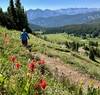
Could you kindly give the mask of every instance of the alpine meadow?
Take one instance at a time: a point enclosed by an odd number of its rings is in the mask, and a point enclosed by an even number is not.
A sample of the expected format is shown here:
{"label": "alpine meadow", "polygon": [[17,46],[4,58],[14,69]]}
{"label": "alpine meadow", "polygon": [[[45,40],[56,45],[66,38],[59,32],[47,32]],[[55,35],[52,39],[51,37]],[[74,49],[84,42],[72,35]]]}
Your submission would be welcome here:
{"label": "alpine meadow", "polygon": [[[98,7],[98,3],[100,6],[100,1],[96,0],[95,1],[91,0],[91,2],[88,0],[75,0],[77,1],[71,0],[70,1],[62,0],[63,1],[57,0],[53,1],[53,0],[42,1],[38,0],[29,1],[25,0],[1,0],[0,3],[0,95],[100,95],[100,8]],[[76,8],[74,4],[76,4]]]}

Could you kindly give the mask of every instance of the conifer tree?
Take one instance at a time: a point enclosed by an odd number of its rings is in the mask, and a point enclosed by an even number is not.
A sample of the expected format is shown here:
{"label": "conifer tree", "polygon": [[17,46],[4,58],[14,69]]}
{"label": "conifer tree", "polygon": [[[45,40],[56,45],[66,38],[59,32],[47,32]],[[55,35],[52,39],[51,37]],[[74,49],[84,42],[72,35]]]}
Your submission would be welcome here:
{"label": "conifer tree", "polygon": [[7,18],[5,14],[2,9],[1,7],[0,9],[0,25],[6,27],[7,27],[8,21],[7,23]]}
{"label": "conifer tree", "polygon": [[8,11],[8,15],[11,19],[13,22],[14,27],[15,25],[15,30],[17,28],[16,21],[17,21],[16,14],[16,10],[15,9],[13,0],[10,0],[9,5],[7,11]]}
{"label": "conifer tree", "polygon": [[0,10],[0,25],[3,25],[3,12],[1,7]]}
{"label": "conifer tree", "polygon": [[27,28],[28,26],[27,16],[26,15],[24,9],[21,5],[21,4],[20,0],[16,0],[15,5],[17,17],[17,25],[20,31],[21,30],[24,28]]}
{"label": "conifer tree", "polygon": [[93,47],[90,47],[89,54],[89,58],[94,61],[95,61],[95,57]]}
{"label": "conifer tree", "polygon": [[0,25],[1,25],[10,29],[14,29],[21,30],[24,28],[26,28],[27,33],[28,32],[31,32],[31,30],[28,25],[27,15],[25,14],[24,7],[21,6],[21,4],[20,0],[16,0],[14,3],[14,0],[9,0],[9,5],[7,9],[7,12],[3,12],[2,8],[0,8]]}

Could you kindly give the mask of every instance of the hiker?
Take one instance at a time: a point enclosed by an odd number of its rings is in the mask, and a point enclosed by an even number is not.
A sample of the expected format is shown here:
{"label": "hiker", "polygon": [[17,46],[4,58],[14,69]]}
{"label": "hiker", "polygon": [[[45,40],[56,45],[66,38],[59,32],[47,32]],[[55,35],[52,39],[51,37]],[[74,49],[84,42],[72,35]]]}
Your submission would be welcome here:
{"label": "hiker", "polygon": [[23,33],[21,34],[21,38],[23,46],[27,47],[28,43],[29,36],[28,35],[28,34],[25,29],[23,29]]}

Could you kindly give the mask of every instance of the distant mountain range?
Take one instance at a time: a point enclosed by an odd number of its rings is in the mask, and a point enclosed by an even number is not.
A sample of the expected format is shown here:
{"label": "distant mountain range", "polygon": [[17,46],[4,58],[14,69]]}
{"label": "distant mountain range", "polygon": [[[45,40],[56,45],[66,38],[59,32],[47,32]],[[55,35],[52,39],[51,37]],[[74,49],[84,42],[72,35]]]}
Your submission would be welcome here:
{"label": "distant mountain range", "polygon": [[44,27],[58,27],[66,25],[76,24],[80,24],[90,22],[93,20],[93,21],[100,18],[100,9],[98,8],[71,8],[67,9],[53,10],[45,9],[47,10],[44,10],[39,9],[33,10],[31,9],[27,11],[28,20],[31,25],[33,24],[34,25],[38,25]]}
{"label": "distant mountain range", "polygon": [[100,18],[98,18],[93,20],[92,20],[87,23],[90,24],[92,23],[93,24],[100,24]]}

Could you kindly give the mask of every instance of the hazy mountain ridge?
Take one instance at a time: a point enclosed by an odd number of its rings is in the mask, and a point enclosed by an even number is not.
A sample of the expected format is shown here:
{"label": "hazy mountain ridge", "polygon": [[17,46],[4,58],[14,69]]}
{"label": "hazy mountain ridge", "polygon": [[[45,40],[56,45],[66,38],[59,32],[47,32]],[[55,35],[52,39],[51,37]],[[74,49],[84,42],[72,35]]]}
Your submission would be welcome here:
{"label": "hazy mountain ridge", "polygon": [[31,9],[27,11],[28,18],[30,19],[34,19],[40,17],[49,17],[53,16],[66,15],[71,15],[82,14],[96,11],[100,11],[100,9],[98,8],[69,8],[67,9],[60,9],[56,10],[44,9],[46,10],[38,9],[34,9],[36,10]]}
{"label": "hazy mountain ridge", "polygon": [[100,18],[100,9],[98,8],[89,8],[91,9],[85,8],[70,8],[68,9],[52,10],[47,10],[49,9],[43,10],[39,9],[33,10],[28,10],[27,13],[28,18],[29,22],[29,23],[37,25],[44,27],[58,27],[66,25],[77,24],[87,23],[87,22]]}
{"label": "hazy mountain ridge", "polygon": [[43,17],[37,18],[33,20],[31,20],[31,22],[29,23],[31,23],[45,27],[58,27],[66,25],[77,24],[81,24],[89,22],[89,21],[94,20],[98,18],[100,18],[100,12],[95,12],[91,13],[84,14],[70,15],[65,15],[50,17],[45,18]]}
{"label": "hazy mountain ridge", "polygon": [[92,23],[93,24],[100,24],[100,18],[98,18],[93,20],[92,20],[87,23],[90,24]]}

